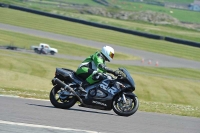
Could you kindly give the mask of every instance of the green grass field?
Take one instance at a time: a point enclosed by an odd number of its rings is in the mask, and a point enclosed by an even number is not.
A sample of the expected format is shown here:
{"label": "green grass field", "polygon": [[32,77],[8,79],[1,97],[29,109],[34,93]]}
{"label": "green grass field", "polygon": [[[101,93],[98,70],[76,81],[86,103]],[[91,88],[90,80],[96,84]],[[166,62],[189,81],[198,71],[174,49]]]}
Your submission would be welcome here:
{"label": "green grass field", "polygon": [[[120,10],[137,11],[145,11],[149,10],[157,12],[165,13],[176,18],[181,21],[186,22],[194,23],[198,23],[200,24],[199,12],[192,11],[188,10],[183,10],[179,9],[169,8],[161,6],[147,4],[143,3],[133,2],[121,0],[106,0],[114,6],[120,7]],[[18,0],[12,1],[0,0],[0,2],[8,3],[10,4],[14,4],[27,7],[41,10],[52,11],[52,9],[55,10],[59,11],[59,12],[64,10],[66,9],[57,8],[56,5],[60,3],[59,2],[54,0],[42,0],[44,1],[36,0],[26,2],[22,2]],[[65,2],[86,5],[97,7],[106,7],[102,5],[93,1],[94,0],[63,0],[63,4],[67,3]],[[193,3],[193,0],[188,0],[180,1],[182,0],[177,1],[167,0],[159,1],[160,2],[171,2],[180,3],[184,4],[184,3],[188,4]],[[39,4],[36,2],[41,2],[46,4]],[[173,13],[170,13],[170,11],[173,11]]]}
{"label": "green grass field", "polygon": [[[0,23],[4,23],[19,26],[36,29],[60,34],[72,36],[82,38],[98,41],[112,44],[116,44],[122,46],[139,49],[153,52],[158,53],[175,56],[178,57],[200,61],[200,50],[199,48],[191,47],[184,45],[173,43],[168,42],[166,41],[150,39],[122,33],[104,29],[92,27],[76,23],[74,23],[57,19],[41,16],[29,13],[14,10],[2,8],[0,8],[0,12],[2,13],[0,19]],[[197,33],[196,35],[193,36],[197,36]],[[9,17],[6,16],[11,16]]]}
{"label": "green grass field", "polygon": [[[200,117],[200,101],[198,100],[200,95],[200,88],[199,84],[200,80],[200,70],[190,69],[161,68],[138,67],[134,66],[128,66],[109,64],[108,62],[108,67],[115,69],[119,67],[124,67],[128,69],[135,80],[136,86],[136,90],[135,92],[138,97],[140,101],[140,106],[139,110],[144,111],[156,112],[172,114],[189,116]],[[35,98],[48,99],[49,93],[52,87],[51,82],[55,72],[55,67],[64,67],[69,68],[75,70],[80,63],[80,61],[70,60],[58,58],[51,56],[43,56],[35,54],[29,54],[6,50],[0,50],[0,71],[1,75],[0,82],[0,94],[13,95],[24,97]],[[84,52],[81,49],[80,53]]]}
{"label": "green grass field", "polygon": [[[22,6],[30,6],[30,8],[33,8],[38,10],[42,10],[48,12],[55,13],[61,15],[68,16],[94,22],[115,26],[129,29],[155,34],[163,36],[167,36],[188,40],[199,42],[200,42],[200,40],[199,36],[200,32],[197,30],[188,30],[187,28],[169,25],[160,25],[156,24],[156,25],[148,23],[133,21],[127,21],[119,20],[103,17],[91,15],[82,14],[78,13],[73,13],[69,8],[67,12],[66,9],[60,8],[59,9],[56,5],[60,3],[57,1],[52,0],[48,0],[44,1],[35,0],[26,4],[26,3],[18,1],[13,1],[13,4],[16,4]],[[200,14],[197,12],[184,10],[172,9],[167,8],[159,6],[145,4],[132,2],[127,2],[129,1],[123,2],[118,0],[112,1],[110,0],[111,4],[112,3],[118,4],[126,9],[126,6],[130,8],[130,10],[137,11],[142,11],[151,10],[159,12],[166,13],[170,15],[174,15],[174,17],[178,18],[182,21],[196,21],[197,24],[200,20],[198,16]],[[89,0],[84,0],[82,1],[73,1],[74,3],[85,4],[92,5],[90,6],[101,5],[93,1]],[[137,7],[141,7],[142,5],[142,8],[132,8],[136,6]],[[39,2],[46,3],[44,4],[40,4]],[[170,13],[171,9],[173,12],[173,14]],[[65,0],[67,1],[65,2],[73,2],[71,1]],[[0,0],[0,1],[5,2],[7,1]],[[189,0],[188,3],[190,3]],[[66,3],[63,4],[66,5]],[[185,2],[187,1],[182,1]]]}
{"label": "green grass field", "polygon": [[[145,11],[149,10],[157,12],[165,13],[176,18],[180,21],[187,22],[196,23],[200,23],[200,20],[198,16],[199,16],[199,12],[192,11],[188,10],[185,10],[170,8],[154,5],[151,5],[142,3],[132,2],[126,1],[128,2],[123,1],[115,0],[117,1],[113,0],[107,0],[115,4],[116,5],[118,5],[122,10],[139,11]],[[170,13],[170,11],[173,11],[173,13]],[[185,15],[186,14],[188,15]]]}
{"label": "green grass field", "polygon": [[190,29],[190,30],[186,28],[169,25],[157,25],[141,22],[137,22],[120,20],[109,18],[97,16],[91,15],[81,14],[75,13],[71,13],[59,12],[60,15],[63,15],[84,20],[95,22],[103,24],[108,25],[119,27],[123,27],[123,28],[132,30],[144,32],[158,35],[171,37],[178,38],[186,40],[197,41],[195,42],[200,42],[200,37],[199,39],[200,32],[195,30]]}

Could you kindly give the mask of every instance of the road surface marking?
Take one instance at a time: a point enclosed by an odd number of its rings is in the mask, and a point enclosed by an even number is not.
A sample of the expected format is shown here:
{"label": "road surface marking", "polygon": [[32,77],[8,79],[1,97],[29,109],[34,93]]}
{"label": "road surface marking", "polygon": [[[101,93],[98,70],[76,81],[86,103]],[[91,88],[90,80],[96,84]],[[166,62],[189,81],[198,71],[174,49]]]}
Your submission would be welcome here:
{"label": "road surface marking", "polygon": [[22,123],[14,122],[4,121],[0,120],[0,124],[14,125],[21,126],[32,127],[39,128],[52,129],[56,130],[71,131],[76,131],[90,133],[98,133],[100,132],[93,131],[83,130],[77,129],[67,128],[55,127],[42,125],[38,125],[32,124]]}

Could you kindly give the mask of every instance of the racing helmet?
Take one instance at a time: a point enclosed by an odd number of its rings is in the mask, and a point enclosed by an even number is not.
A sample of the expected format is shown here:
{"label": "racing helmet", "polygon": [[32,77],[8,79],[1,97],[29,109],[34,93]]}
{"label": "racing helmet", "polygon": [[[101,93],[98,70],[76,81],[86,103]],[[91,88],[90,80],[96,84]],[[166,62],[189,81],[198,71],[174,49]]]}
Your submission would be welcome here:
{"label": "racing helmet", "polygon": [[108,46],[104,46],[101,51],[102,55],[103,54],[107,61],[109,61],[109,62],[113,59],[114,55],[114,49],[112,47]]}

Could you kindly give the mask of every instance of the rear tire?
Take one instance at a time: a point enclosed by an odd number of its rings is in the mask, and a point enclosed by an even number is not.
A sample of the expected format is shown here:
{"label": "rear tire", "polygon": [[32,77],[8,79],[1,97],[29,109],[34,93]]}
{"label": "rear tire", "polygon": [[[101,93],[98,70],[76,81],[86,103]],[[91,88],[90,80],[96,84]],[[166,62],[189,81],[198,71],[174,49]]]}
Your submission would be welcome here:
{"label": "rear tire", "polygon": [[39,50],[35,48],[34,51],[35,53],[39,53]]}
{"label": "rear tire", "polygon": [[65,99],[61,99],[58,94],[61,90],[61,87],[57,85],[55,85],[52,89],[50,93],[50,100],[52,104],[53,105],[57,108],[67,109],[71,107],[77,102],[77,98],[74,96],[67,96],[67,98]]}
{"label": "rear tire", "polygon": [[134,114],[138,109],[139,105],[139,101],[137,97],[133,95],[129,95],[127,96],[125,95],[127,102],[124,104],[122,100],[120,100],[121,98],[121,96],[116,96],[113,101],[113,111],[117,114],[121,116],[129,116]]}
{"label": "rear tire", "polygon": [[50,51],[50,54],[53,55],[56,53],[54,51]]}

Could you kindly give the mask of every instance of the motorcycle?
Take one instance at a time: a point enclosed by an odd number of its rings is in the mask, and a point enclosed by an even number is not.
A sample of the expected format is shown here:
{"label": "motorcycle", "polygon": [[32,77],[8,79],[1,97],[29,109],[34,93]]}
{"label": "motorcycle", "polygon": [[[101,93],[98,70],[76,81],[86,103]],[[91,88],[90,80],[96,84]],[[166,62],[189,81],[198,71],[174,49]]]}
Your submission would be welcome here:
{"label": "motorcycle", "polygon": [[72,107],[76,102],[80,102],[79,106],[82,107],[97,109],[104,110],[113,110],[117,115],[124,116],[129,116],[134,114],[138,109],[139,105],[139,101],[137,97],[133,92],[135,89],[135,84],[133,79],[129,73],[125,68],[119,68],[118,71],[120,71],[120,75],[113,77],[112,75],[108,74],[103,74],[103,79],[95,84],[89,85],[84,88],[86,92],[86,94],[81,94],[79,87],[84,81],[84,80],[77,76],[75,72],[72,70],[64,68],[56,68],[55,76],[52,80],[52,82],[53,86],[54,86],[50,92],[50,100],[53,105],[57,108],[68,109]]}
{"label": "motorcycle", "polygon": [[45,54],[46,56],[47,52],[43,49],[39,49],[41,50],[36,50],[36,53],[41,54]]}

